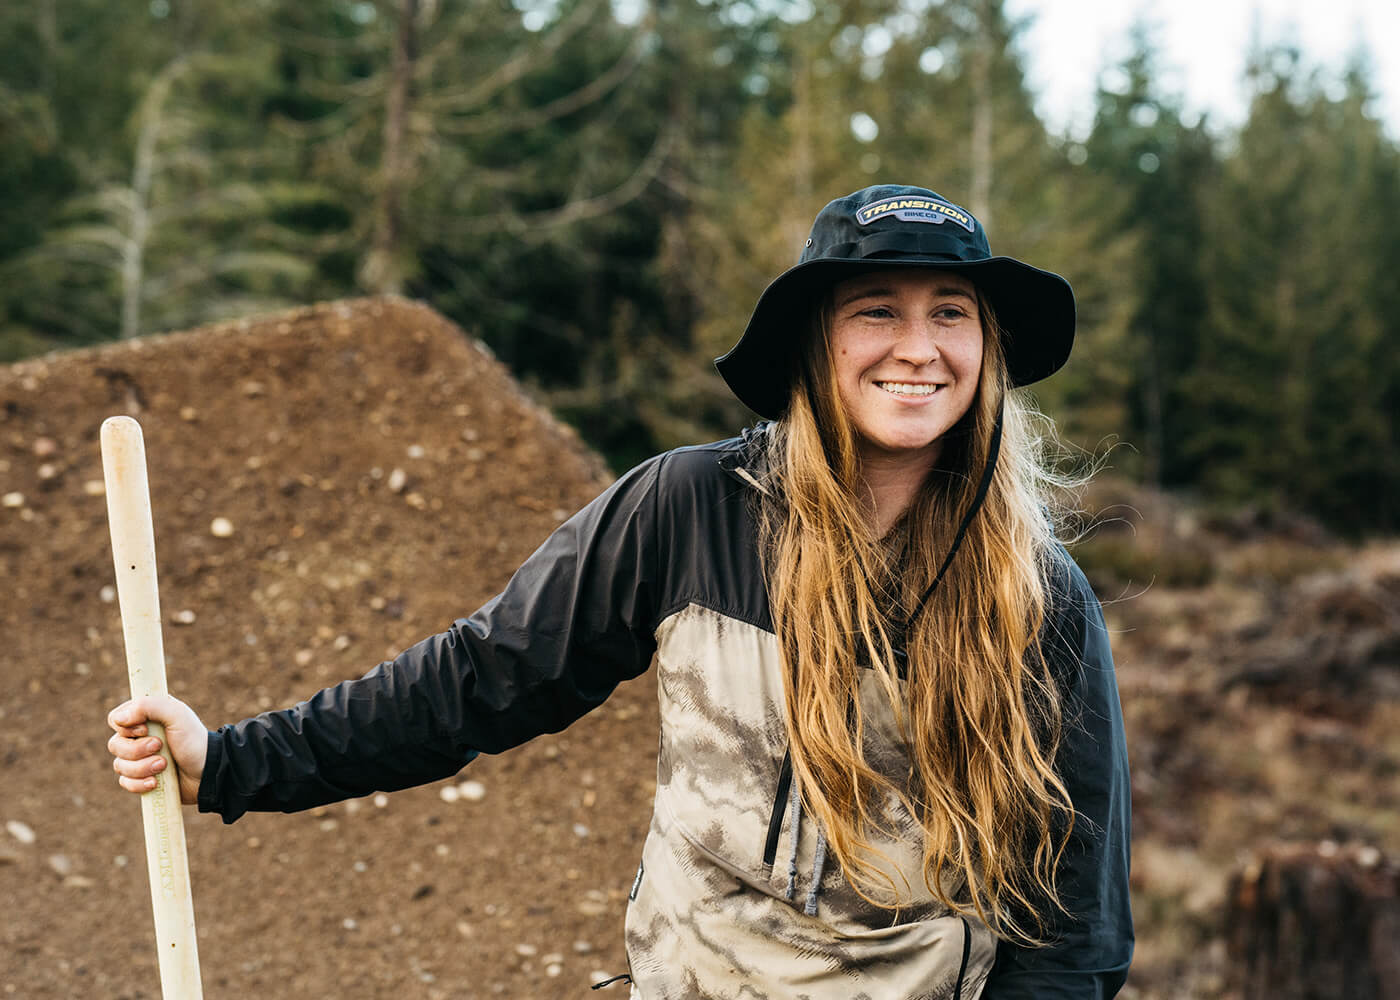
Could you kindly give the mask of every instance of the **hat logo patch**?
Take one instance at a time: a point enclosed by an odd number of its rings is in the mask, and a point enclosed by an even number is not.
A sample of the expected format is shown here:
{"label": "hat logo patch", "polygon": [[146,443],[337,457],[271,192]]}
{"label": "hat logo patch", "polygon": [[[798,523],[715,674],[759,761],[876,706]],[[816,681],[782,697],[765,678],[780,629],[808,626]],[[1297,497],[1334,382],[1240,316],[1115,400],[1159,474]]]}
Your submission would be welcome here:
{"label": "hat logo patch", "polygon": [[893,216],[902,221],[941,224],[950,219],[970,232],[975,232],[976,222],[969,214],[946,202],[924,198],[893,198],[878,201],[862,207],[856,211],[856,219],[862,225],[868,225],[881,218]]}

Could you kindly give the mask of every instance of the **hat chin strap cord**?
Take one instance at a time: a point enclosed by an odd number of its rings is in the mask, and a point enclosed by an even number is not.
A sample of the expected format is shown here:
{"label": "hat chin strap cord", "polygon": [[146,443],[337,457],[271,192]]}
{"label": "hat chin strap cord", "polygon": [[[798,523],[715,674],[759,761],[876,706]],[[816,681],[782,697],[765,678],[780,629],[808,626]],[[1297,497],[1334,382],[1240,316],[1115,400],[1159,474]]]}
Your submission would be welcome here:
{"label": "hat chin strap cord", "polygon": [[902,677],[907,673],[908,661],[907,649],[914,625],[944,577],[963,540],[972,521],[984,503],[998,462],[1003,426],[1003,408],[999,407],[995,419],[988,457],[974,498],[961,521],[948,551],[934,579],[925,591],[908,617],[893,651],[899,673]]}

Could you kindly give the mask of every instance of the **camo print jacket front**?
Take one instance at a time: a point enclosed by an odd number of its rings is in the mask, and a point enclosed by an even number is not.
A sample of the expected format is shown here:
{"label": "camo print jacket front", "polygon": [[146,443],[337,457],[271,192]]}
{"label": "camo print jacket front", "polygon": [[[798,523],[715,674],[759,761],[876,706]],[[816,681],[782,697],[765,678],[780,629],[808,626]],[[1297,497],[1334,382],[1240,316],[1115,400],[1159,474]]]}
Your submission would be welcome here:
{"label": "camo print jacket front", "polygon": [[[628,909],[625,931],[634,999],[790,1000],[1109,997],[1118,991],[1132,955],[1132,929],[1127,900],[1128,783],[1121,718],[1107,639],[1097,601],[1067,555],[1052,577],[1051,657],[1067,696],[1069,726],[1059,764],[1080,815],[1060,881],[1071,915],[1053,928],[1054,944],[1033,951],[999,944],[985,926],[944,911],[923,887],[917,822],[891,800],[888,820],[898,835],[879,845],[916,893],[897,909],[872,906],[855,893],[825,854],[822,832],[801,816],[800,792],[779,789],[786,743],[779,661],[759,559],[745,444],[738,439],[667,453],[640,465],[553,534],[484,608],[355,680],[327,689],[292,709],[270,713],[212,732],[199,806],[232,821],[249,809],[296,809],[450,776],[479,752],[500,752],[543,732],[557,731],[603,701],[618,683],[657,665],[661,718],[656,800]],[[889,775],[908,774],[908,759],[874,684],[864,691],[869,759]]]}

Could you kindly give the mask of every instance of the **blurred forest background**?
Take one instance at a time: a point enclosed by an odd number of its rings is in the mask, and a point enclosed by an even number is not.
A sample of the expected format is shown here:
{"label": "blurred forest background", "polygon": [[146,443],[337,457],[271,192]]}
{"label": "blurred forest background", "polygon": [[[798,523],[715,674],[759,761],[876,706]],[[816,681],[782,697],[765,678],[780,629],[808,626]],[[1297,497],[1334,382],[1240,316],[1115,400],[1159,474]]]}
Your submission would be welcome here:
{"label": "blurred forest background", "polygon": [[1072,440],[1093,450],[1115,440],[1114,467],[1145,484],[1187,491],[1211,504],[1306,512],[1349,536],[1400,529],[1400,164],[1400,150],[1375,116],[1365,54],[1323,74],[1288,46],[1262,46],[1249,56],[1247,121],[1229,131],[1182,112],[1179,98],[1161,90],[1150,30],[1137,31],[1127,61],[1106,68],[1091,132],[1079,139],[1053,135],[1035,113],[1014,23],[999,0],[847,0],[833,3],[682,0],[612,5],[604,0],[254,0],[238,4],[41,0],[0,10],[0,361],[302,303],[389,291],[424,300],[480,338],[618,467],[664,447],[731,434],[746,418],[708,364],[734,340],[765,282],[794,260],[815,210],[832,196],[891,178],[928,184],[986,220],[995,249],[1066,273],[1078,292],[1082,324],[1073,365],[1039,391]]}

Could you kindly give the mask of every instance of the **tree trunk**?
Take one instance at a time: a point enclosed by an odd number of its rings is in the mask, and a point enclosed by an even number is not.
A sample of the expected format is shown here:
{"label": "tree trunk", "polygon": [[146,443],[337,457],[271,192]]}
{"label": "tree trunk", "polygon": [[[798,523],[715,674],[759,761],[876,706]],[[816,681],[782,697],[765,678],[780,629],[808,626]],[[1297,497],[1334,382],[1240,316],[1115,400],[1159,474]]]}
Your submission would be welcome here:
{"label": "tree trunk", "polygon": [[175,79],[185,70],[186,62],[178,56],[156,76],[143,96],[139,129],[127,202],[127,218],[121,252],[122,303],[120,336],[124,339],[136,337],[142,332],[142,305],[145,289],[145,261],[151,226],[151,197],[161,130],[164,124],[165,104]]}
{"label": "tree trunk", "polygon": [[402,0],[388,91],[386,97],[383,158],[371,250],[360,277],[369,290],[376,293],[401,293],[403,289],[402,245],[402,197],[408,182],[408,155],[405,139],[417,49],[416,32],[419,0]]}
{"label": "tree trunk", "polygon": [[1385,859],[1376,848],[1325,842],[1315,848],[1294,846],[1270,848],[1231,881],[1228,919],[1231,984],[1240,1000],[1392,1000],[1400,995],[1400,862]]}
{"label": "tree trunk", "polygon": [[995,116],[993,88],[991,78],[992,49],[991,32],[993,15],[991,3],[982,3],[977,7],[980,26],[979,37],[973,44],[971,64],[972,119],[969,208],[986,231],[993,228],[991,217],[991,194],[993,182],[993,132]]}

